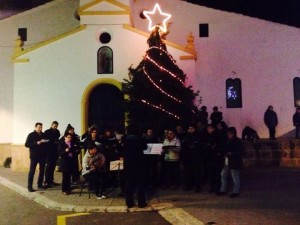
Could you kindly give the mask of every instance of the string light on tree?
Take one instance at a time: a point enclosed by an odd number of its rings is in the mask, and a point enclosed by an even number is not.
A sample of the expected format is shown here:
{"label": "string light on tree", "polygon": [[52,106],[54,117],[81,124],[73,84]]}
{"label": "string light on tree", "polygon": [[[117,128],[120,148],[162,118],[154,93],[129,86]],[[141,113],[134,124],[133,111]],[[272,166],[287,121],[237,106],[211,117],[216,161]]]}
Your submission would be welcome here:
{"label": "string light on tree", "polygon": [[163,108],[162,108],[161,104],[160,106],[155,105],[150,103],[145,100],[141,100],[142,103],[147,104],[147,105],[159,110],[160,110],[170,115],[171,116],[172,116],[177,119],[180,120],[180,117],[175,114],[168,111]]}
{"label": "string light on tree", "polygon": [[145,55],[147,56],[145,58],[149,60],[151,62],[156,66],[162,70],[166,72],[171,76],[179,81],[183,84],[185,83],[178,77],[173,73],[161,66],[157,63],[151,58],[150,59],[149,55]]}
{"label": "string light on tree", "polygon": [[[154,30],[156,26],[160,26],[159,27],[163,32],[167,32],[167,21],[171,18],[171,14],[166,13],[162,12],[162,11],[158,3],[156,3],[152,11],[144,11],[143,13],[145,17],[149,20],[148,30],[150,31]],[[162,20],[162,25],[161,23]]]}
{"label": "string light on tree", "polygon": [[157,85],[151,78],[147,72],[146,71],[144,66],[143,68],[144,72],[147,77],[149,80],[159,91],[167,96],[172,99],[180,103],[182,103],[182,101],[173,96],[169,94]]}

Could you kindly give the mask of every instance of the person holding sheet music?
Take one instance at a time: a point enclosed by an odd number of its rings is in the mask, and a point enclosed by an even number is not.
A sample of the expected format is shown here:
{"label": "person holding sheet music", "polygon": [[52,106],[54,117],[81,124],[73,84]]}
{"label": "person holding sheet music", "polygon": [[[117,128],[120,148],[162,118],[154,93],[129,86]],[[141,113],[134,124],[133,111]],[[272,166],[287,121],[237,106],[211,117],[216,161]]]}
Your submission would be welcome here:
{"label": "person holding sheet music", "polygon": [[174,185],[173,189],[175,189],[179,186],[180,178],[180,157],[181,145],[180,141],[176,136],[174,130],[168,130],[167,134],[167,138],[164,140],[163,145],[163,155],[164,159],[163,168],[163,180],[164,188],[167,188],[173,185]]}
{"label": "person holding sheet music", "polygon": [[98,152],[103,152],[101,141],[101,140],[98,133],[98,128],[94,126],[90,128],[89,132],[86,137],[84,141],[84,147],[86,151],[91,144],[95,144],[97,148]]}
{"label": "person holding sheet music", "polygon": [[68,124],[66,129],[64,133],[64,137],[63,136],[60,140],[60,142],[64,142],[64,138],[67,133],[68,134],[71,134],[72,138],[71,137],[72,144],[74,147],[73,156],[74,154],[73,161],[73,167],[75,168],[72,173],[71,178],[72,176],[72,183],[76,185],[77,184],[79,183],[80,172],[79,171],[79,165],[78,156],[80,152],[81,148],[80,143],[80,137],[75,132],[75,128],[70,124]]}
{"label": "person holding sheet music", "polygon": [[74,162],[77,156],[76,151],[76,149],[72,140],[73,135],[70,133],[65,133],[64,136],[64,140],[59,143],[58,149],[59,155],[61,159],[60,162],[60,166],[62,173],[62,194],[67,195],[71,194],[71,176],[74,172],[76,169]]}
{"label": "person holding sheet music", "polygon": [[41,189],[46,189],[46,188],[43,184],[44,177],[45,165],[47,153],[46,145],[47,141],[45,138],[44,134],[42,131],[42,123],[38,122],[35,124],[35,128],[34,131],[29,134],[28,135],[25,144],[26,147],[29,148],[30,162],[30,167],[28,175],[28,191],[30,192],[34,192],[33,185],[34,176],[36,169],[38,163],[39,165],[39,170],[40,168],[37,184],[38,182],[38,188]]}

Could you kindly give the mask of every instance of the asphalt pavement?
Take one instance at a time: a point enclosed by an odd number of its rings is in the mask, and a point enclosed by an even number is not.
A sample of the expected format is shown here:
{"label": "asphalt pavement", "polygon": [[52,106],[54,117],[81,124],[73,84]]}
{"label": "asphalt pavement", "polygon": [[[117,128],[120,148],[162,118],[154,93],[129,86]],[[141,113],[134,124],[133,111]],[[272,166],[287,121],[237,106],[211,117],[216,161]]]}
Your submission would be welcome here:
{"label": "asphalt pavement", "polygon": [[[230,198],[227,196],[219,196],[209,193],[209,187],[205,185],[201,193],[196,193],[193,191],[183,191],[182,187],[178,187],[177,190],[169,189],[157,189],[148,203],[148,207],[141,209],[135,207],[129,210],[125,205],[124,198],[118,195],[119,189],[112,189],[107,194],[108,199],[97,200],[95,196],[88,197],[86,188],[81,196],[79,196],[80,188],[75,188],[72,195],[66,196],[62,195],[60,187],[29,193],[26,188],[27,178],[27,173],[21,172],[12,172],[9,168],[0,167],[0,183],[28,199],[33,202],[37,203],[46,208],[52,210],[76,213],[93,213],[97,212],[108,213],[123,213],[125,219],[137,212],[147,214],[156,212],[170,224],[176,224],[181,225],[188,224],[247,225],[300,225],[300,168],[266,167],[246,168],[241,171],[241,195],[237,198]],[[60,183],[61,177],[61,173],[55,172],[55,180]],[[139,224],[133,220],[131,224]],[[74,217],[72,220],[77,221]]]}

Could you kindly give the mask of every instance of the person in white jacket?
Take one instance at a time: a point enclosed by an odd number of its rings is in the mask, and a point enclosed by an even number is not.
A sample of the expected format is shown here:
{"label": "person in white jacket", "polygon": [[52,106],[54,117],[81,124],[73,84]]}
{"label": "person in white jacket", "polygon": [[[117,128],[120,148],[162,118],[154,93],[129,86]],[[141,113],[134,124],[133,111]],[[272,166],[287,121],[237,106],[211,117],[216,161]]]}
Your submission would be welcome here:
{"label": "person in white jacket", "polygon": [[180,141],[176,136],[174,131],[172,130],[168,130],[166,139],[164,140],[163,145],[163,158],[164,156],[163,163],[163,181],[165,188],[167,188],[173,185],[175,190],[178,185],[179,185],[180,179],[180,155],[181,145]]}

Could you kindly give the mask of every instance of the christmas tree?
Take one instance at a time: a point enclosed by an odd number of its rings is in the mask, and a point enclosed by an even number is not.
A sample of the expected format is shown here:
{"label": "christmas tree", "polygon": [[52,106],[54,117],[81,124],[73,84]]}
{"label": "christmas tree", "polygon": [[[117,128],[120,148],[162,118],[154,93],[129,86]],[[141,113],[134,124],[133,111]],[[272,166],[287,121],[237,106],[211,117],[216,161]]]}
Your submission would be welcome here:
{"label": "christmas tree", "polygon": [[192,122],[196,115],[197,107],[193,104],[198,93],[193,91],[191,86],[185,87],[186,76],[184,72],[177,66],[176,62],[168,52],[162,37],[166,34],[161,31],[160,26],[155,26],[148,40],[149,49],[146,52],[144,58],[136,68],[129,67],[129,79],[124,80],[123,85],[123,93],[129,97],[126,101],[127,123],[135,123],[140,125],[143,130],[150,127],[161,133],[163,130],[173,128],[178,124],[187,125]]}

